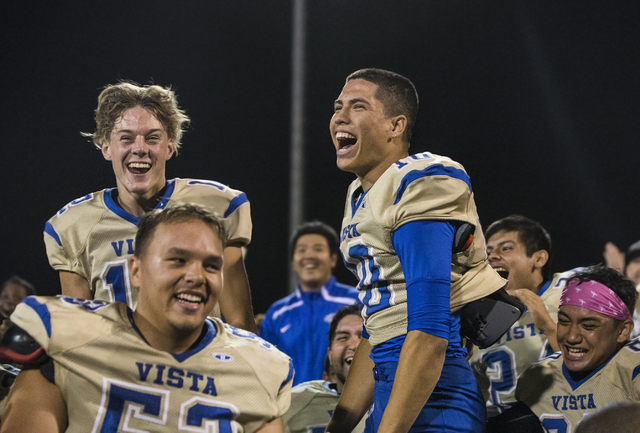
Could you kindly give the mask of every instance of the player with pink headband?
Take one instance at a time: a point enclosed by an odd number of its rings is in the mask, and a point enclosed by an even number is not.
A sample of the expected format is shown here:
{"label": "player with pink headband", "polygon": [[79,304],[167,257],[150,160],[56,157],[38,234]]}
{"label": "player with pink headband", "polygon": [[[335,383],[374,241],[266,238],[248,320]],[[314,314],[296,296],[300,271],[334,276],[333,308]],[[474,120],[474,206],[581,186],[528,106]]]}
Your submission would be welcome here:
{"label": "player with pink headband", "polygon": [[516,391],[516,399],[529,407],[539,418],[546,430],[567,433],[574,432],[577,425],[584,417],[601,407],[616,401],[640,401],[640,340],[628,340],[633,329],[632,312],[638,296],[634,283],[614,270],[601,266],[596,266],[575,275],[568,281],[562,293],[558,315],[557,338],[561,351],[550,356],[526,370],[519,379]]}

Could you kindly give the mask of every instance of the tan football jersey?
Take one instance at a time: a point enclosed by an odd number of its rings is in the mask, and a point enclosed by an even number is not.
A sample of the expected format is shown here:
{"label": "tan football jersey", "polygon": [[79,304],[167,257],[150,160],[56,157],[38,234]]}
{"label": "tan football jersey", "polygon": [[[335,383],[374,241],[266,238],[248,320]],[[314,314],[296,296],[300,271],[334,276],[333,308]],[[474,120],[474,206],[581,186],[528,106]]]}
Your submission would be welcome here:
{"label": "tan football jersey", "polygon": [[136,330],[126,305],[122,303],[107,304],[100,301],[86,301],[68,297],[30,297],[12,314],[12,321],[30,333],[54,361],[56,384],[60,389],[67,405],[69,420],[68,433],[137,431],[142,432],[252,432],[285,413],[289,406],[293,371],[289,357],[255,335],[229,326],[216,319],[206,322],[207,332],[195,348],[181,354],[173,354],[151,348]]}
{"label": "tan football jersey", "polygon": [[[370,343],[376,345],[407,332],[406,280],[392,242],[392,236],[395,230],[408,222],[424,220],[457,221],[472,224],[475,228],[473,243],[466,251],[451,255],[451,310],[455,311],[471,301],[482,298],[507,284],[489,265],[486,259],[485,242],[477,213],[469,178],[461,165],[451,159],[425,152],[408,157],[393,163],[368,191],[363,192],[360,181],[356,179],[348,190],[341,235],[341,250],[346,264],[359,280],[358,288],[361,292],[360,298],[364,304],[363,315]],[[424,252],[428,255],[428,244]]]}
{"label": "tan football jersey", "polygon": [[[55,270],[73,272],[87,279],[96,300],[125,302],[134,310],[137,299],[137,289],[130,285],[127,259],[134,253],[134,241],[139,219],[125,211],[114,202],[114,188],[89,194],[71,202],[64,207],[45,224],[44,239],[50,264]],[[228,244],[245,245],[250,241],[252,227],[249,204],[245,194],[214,181],[179,178],[167,181],[167,190],[156,208],[160,209],[173,204],[196,204],[222,217]]]}
{"label": "tan football jersey", "polygon": [[[534,363],[553,353],[547,338],[534,324],[528,309],[501,338],[498,342],[486,349],[475,349],[470,362],[479,385],[483,393],[489,393],[489,403],[496,404],[514,402],[517,379],[522,372]],[[563,287],[570,276],[578,270],[574,270],[555,274],[552,280],[547,282],[538,292],[554,322],[557,322],[558,306]]]}
{"label": "tan football jersey", "polygon": [[[283,417],[285,424],[285,431],[288,433],[323,433],[332,416],[339,399],[339,395],[336,390],[335,384],[318,380],[301,383],[291,390],[291,405],[289,409]],[[366,420],[366,415],[356,427],[352,433],[360,433],[364,431]]]}
{"label": "tan football jersey", "polygon": [[559,352],[532,366],[523,373],[519,379],[516,390],[516,398],[529,406],[540,419],[546,430],[567,433],[575,432],[576,427],[583,417],[608,404],[618,401],[629,401],[640,402],[640,344],[640,340],[636,339],[631,341],[610,360],[583,380],[577,382],[572,380],[563,364],[563,358]]}

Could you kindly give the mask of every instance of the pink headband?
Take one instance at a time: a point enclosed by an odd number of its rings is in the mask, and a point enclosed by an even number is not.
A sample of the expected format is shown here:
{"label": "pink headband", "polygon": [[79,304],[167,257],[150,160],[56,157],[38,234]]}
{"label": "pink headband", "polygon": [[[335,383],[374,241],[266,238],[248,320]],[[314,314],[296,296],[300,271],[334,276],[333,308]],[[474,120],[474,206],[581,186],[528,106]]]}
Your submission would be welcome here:
{"label": "pink headband", "polygon": [[627,307],[616,293],[604,285],[594,280],[580,282],[576,278],[564,287],[561,297],[559,305],[570,305],[582,307],[600,313],[617,320],[623,320],[630,319],[631,315]]}

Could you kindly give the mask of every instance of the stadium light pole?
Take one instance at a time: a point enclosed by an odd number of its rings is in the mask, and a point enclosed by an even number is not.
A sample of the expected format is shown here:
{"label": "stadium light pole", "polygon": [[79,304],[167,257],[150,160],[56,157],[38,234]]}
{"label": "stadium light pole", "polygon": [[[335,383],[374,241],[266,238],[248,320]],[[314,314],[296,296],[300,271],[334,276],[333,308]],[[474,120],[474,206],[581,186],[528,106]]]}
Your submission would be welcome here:
{"label": "stadium light pole", "polygon": [[[291,93],[291,122],[290,173],[289,224],[289,233],[292,233],[294,229],[304,221],[304,210],[305,206],[304,193],[305,182],[304,169],[305,154],[304,149],[304,123],[305,77],[306,21],[306,0],[293,0],[292,27],[292,70]],[[296,285],[297,279],[292,267],[291,261],[289,261],[289,293],[294,292]]]}

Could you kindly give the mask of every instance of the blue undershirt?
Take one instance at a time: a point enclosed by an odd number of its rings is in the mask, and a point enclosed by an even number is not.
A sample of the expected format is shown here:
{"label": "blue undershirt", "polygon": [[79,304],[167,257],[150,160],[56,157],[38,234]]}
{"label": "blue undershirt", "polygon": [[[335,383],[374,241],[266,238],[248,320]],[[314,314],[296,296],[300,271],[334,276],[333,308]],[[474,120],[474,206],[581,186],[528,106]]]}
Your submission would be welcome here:
{"label": "blue undershirt", "polygon": [[[455,223],[440,221],[423,220],[406,223],[393,233],[392,243],[401,263],[406,282],[408,318],[407,332],[416,330],[449,340],[447,356],[464,357],[467,350],[460,347],[459,324],[459,316],[450,312],[451,265],[452,247],[456,228]],[[406,335],[402,335],[375,346],[371,352],[371,357],[376,363],[398,360]]]}

